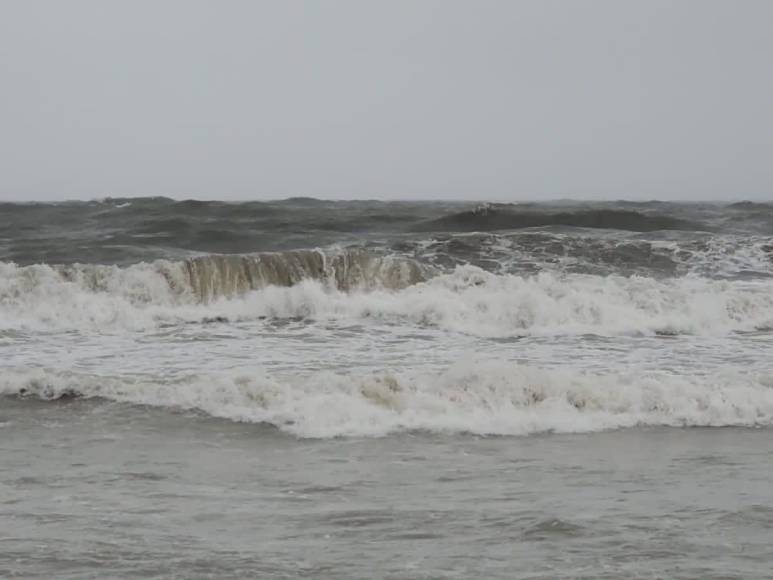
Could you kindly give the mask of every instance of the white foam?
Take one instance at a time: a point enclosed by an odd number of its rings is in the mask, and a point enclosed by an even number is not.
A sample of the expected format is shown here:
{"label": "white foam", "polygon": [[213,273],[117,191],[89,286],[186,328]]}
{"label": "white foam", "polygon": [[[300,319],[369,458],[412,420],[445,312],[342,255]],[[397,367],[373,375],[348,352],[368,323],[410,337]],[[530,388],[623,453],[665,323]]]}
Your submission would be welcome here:
{"label": "white foam", "polygon": [[[20,328],[36,330],[56,329],[61,330],[77,329],[98,330],[128,329],[135,330],[153,327],[169,309],[191,302],[192,297],[186,290],[179,265],[171,262],[160,261],[153,264],[142,263],[128,268],[113,266],[72,267],[65,278],[59,269],[46,265],[18,266],[12,263],[0,262],[0,328]],[[177,284],[169,283],[177,276]]]}
{"label": "white foam", "polygon": [[773,261],[771,253],[771,238],[766,236],[744,236],[725,235],[707,237],[706,239],[689,242],[665,241],[651,241],[653,250],[663,252],[680,265],[681,269],[693,274],[706,276],[732,278],[750,274],[768,277],[773,275]]}
{"label": "white foam", "polygon": [[496,275],[472,266],[458,267],[455,271],[397,291],[384,289],[340,291],[324,281],[306,280],[291,287],[270,286],[235,298],[222,298],[202,305],[186,286],[182,270],[177,263],[160,262],[121,268],[110,266],[93,267],[66,280],[55,269],[45,265],[22,267],[0,263],[0,329],[117,331],[153,328],[159,325],[201,321],[206,318],[225,317],[234,320],[300,317],[321,320],[371,321],[428,326],[485,337],[568,334],[630,335],[664,333],[684,333],[713,335],[773,328],[773,280],[714,280],[695,276],[662,280],[644,277],[599,276],[542,272],[534,276]]}
{"label": "white foam", "polygon": [[9,370],[0,377],[0,395],[33,395],[49,399],[71,394],[160,407],[200,411],[216,417],[245,422],[268,423],[299,437],[380,436],[409,430],[490,435],[523,435],[542,432],[576,433],[641,426],[767,426],[773,424],[773,376],[745,373],[735,370],[703,377],[674,375],[666,372],[594,374],[572,369],[549,370],[515,364],[463,360],[440,374],[412,371],[360,375],[325,372],[288,376],[270,376],[258,369],[160,382],[143,379],[55,373],[43,370]]}

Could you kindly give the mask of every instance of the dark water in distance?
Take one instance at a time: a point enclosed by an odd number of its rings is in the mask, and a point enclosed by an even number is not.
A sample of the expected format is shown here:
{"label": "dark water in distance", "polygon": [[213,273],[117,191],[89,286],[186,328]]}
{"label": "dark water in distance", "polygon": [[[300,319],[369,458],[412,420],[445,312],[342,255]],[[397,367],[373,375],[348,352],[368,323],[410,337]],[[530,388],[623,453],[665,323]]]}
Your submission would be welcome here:
{"label": "dark water in distance", "polygon": [[764,203],[569,202],[502,204],[447,202],[322,201],[308,198],[236,203],[140,198],[58,203],[0,203],[0,578],[771,578],[773,528],[773,205]]}
{"label": "dark water in distance", "polygon": [[773,235],[773,204],[746,202],[727,204],[652,202],[573,202],[502,204],[455,202],[326,201],[309,198],[298,198],[269,202],[249,202],[177,201],[162,197],[125,199],[119,198],[85,202],[35,203],[0,203],[0,259],[21,264],[86,262],[109,263],[126,263],[157,258],[183,256],[187,252],[241,253],[306,248],[379,237],[420,237],[421,233],[435,233],[507,230],[554,227],[601,228],[635,232],[667,230]]}

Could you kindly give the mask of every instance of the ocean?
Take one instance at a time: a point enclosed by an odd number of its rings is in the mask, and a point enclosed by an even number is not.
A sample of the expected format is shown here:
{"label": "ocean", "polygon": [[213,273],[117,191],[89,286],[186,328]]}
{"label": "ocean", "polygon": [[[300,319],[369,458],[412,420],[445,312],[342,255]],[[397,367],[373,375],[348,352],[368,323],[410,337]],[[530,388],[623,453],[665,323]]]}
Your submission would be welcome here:
{"label": "ocean", "polygon": [[0,203],[0,578],[488,578],[773,578],[773,203],[582,202],[520,203],[326,201],[309,198],[237,203],[174,200],[160,197],[53,203]]}

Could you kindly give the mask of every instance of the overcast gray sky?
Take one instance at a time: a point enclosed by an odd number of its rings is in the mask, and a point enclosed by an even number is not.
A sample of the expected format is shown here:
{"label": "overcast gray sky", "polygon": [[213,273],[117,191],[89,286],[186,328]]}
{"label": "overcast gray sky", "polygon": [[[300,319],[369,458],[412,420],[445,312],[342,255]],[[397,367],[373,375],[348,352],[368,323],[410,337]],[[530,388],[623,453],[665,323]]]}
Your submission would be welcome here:
{"label": "overcast gray sky", "polygon": [[771,199],[773,188],[773,1],[755,0],[378,1],[12,0],[0,0],[0,199],[52,199],[144,195],[222,199],[275,198],[301,194],[322,197],[457,198],[510,200],[560,198]]}

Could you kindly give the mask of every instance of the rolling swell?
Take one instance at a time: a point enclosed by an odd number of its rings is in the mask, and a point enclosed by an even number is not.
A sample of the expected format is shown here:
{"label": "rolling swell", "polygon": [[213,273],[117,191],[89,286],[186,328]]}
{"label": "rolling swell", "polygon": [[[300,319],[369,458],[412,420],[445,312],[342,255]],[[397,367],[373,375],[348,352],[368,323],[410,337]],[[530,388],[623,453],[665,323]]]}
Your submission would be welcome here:
{"label": "rolling swell", "polygon": [[613,235],[597,235],[593,232],[569,232],[537,230],[495,232],[441,233],[414,240],[401,240],[391,246],[392,250],[446,270],[469,264],[494,272],[530,275],[545,271],[556,271],[604,276],[613,275],[654,277],[659,279],[694,275],[716,279],[773,278],[773,241],[769,236],[731,235],[714,235],[703,232],[671,232],[652,236],[629,232],[617,232]]}
{"label": "rolling swell", "polygon": [[631,210],[613,209],[586,209],[571,211],[552,212],[542,211],[519,211],[516,206],[498,205],[484,205],[474,209],[455,213],[425,222],[421,228],[429,230],[482,231],[554,226],[612,229],[642,232],[665,230],[689,230],[700,229],[697,225],[689,221],[660,214],[649,214]]}

